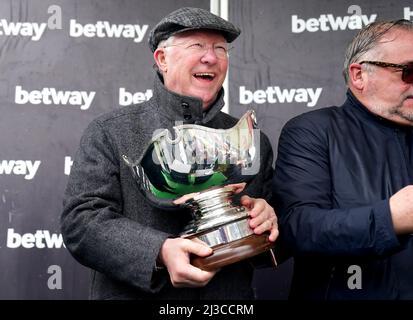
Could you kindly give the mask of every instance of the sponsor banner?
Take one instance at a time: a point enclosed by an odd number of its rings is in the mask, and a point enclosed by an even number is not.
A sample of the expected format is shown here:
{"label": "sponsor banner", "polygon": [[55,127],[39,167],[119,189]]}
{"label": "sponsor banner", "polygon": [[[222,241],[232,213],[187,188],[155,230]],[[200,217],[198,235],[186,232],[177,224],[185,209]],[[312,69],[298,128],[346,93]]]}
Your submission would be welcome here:
{"label": "sponsor banner", "polygon": [[66,175],[70,175],[72,164],[73,166],[73,161],[71,157],[70,156],[66,156],[64,159],[64,174]]}
{"label": "sponsor banner", "polygon": [[9,21],[3,18],[4,19],[0,19],[0,36],[28,37],[31,41],[36,41],[40,40],[47,26],[47,23],[25,22],[15,22]]}
{"label": "sponsor banner", "polygon": [[48,230],[38,230],[34,233],[27,233],[21,234],[17,232],[12,228],[7,228],[7,242],[6,244],[7,248],[15,249],[20,247],[28,249],[35,248],[42,249],[46,248],[51,249],[55,248],[58,249],[64,247],[63,238],[61,234],[52,233]]}
{"label": "sponsor banner", "polygon": [[150,99],[152,97],[153,93],[151,89],[148,89],[144,92],[134,92],[136,93],[129,92],[124,88],[119,88],[119,102],[118,102],[120,106],[127,106],[133,104],[139,104]]}
{"label": "sponsor banner", "polygon": [[139,43],[143,40],[145,35],[148,30],[148,25],[130,24],[113,24],[108,21],[98,21],[94,24],[91,23],[83,25],[75,20],[77,19],[70,19],[70,37],[84,37],[91,38],[95,37],[100,38],[122,38],[133,39],[133,42]]}
{"label": "sponsor banner", "polygon": [[402,8],[404,9],[403,11],[404,15],[404,19],[408,20],[413,21],[413,7],[406,7]]}
{"label": "sponsor banner", "polygon": [[38,160],[34,161],[30,160],[0,160],[0,175],[16,175],[21,176],[27,180],[32,180],[35,176],[39,168],[42,161]]}
{"label": "sponsor banner", "polygon": [[332,15],[334,14],[322,14],[317,18],[312,18],[304,19],[300,18],[296,15],[292,15],[292,33],[300,33],[306,31],[311,32],[324,31],[322,32],[331,31],[354,30],[359,29],[375,21],[377,17],[377,14],[365,15],[337,16]]}
{"label": "sponsor banner", "polygon": [[96,92],[94,91],[89,92],[87,91],[65,91],[50,87],[51,88],[43,88],[39,90],[34,90],[30,91],[23,89],[21,85],[17,85],[15,89],[15,104],[29,104],[40,105],[38,104],[49,105],[76,106],[80,108],[80,110],[88,110],[95,96]]}
{"label": "sponsor banner", "polygon": [[291,89],[284,88],[282,89],[278,86],[270,86],[265,89],[266,90],[260,89],[254,91],[246,89],[245,85],[239,88],[239,103],[244,105],[253,103],[256,104],[265,104],[286,103],[303,104],[309,107],[315,107],[322,92],[322,88],[289,88]]}

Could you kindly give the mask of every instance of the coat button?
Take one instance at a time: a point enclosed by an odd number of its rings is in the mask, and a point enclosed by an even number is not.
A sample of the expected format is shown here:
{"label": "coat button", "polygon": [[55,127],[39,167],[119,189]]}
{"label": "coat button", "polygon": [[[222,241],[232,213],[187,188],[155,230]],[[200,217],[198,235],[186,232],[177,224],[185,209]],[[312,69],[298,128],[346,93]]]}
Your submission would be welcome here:
{"label": "coat button", "polygon": [[189,108],[189,104],[185,102],[184,102],[181,104],[184,109],[188,109]]}
{"label": "coat button", "polygon": [[188,120],[192,119],[192,115],[190,114],[184,114],[183,116],[185,120]]}

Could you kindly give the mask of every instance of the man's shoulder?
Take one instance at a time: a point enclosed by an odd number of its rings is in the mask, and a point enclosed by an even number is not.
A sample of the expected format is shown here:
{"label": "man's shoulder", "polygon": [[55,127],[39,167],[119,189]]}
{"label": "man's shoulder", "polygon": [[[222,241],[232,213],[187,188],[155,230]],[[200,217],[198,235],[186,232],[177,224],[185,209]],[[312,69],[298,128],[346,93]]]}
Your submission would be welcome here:
{"label": "man's shoulder", "polygon": [[338,116],[341,112],[341,108],[336,106],[330,106],[332,107],[327,107],[303,113],[292,118],[287,122],[285,126],[286,128],[299,127],[308,127],[327,128],[331,123],[332,119]]}
{"label": "man's shoulder", "polygon": [[235,117],[228,114],[222,111],[219,111],[215,117],[217,119],[218,119],[226,125],[232,126],[236,124],[240,119],[240,118]]}
{"label": "man's shoulder", "polygon": [[94,118],[87,126],[84,131],[84,135],[87,136],[99,134],[105,132],[105,134],[117,134],[126,135],[131,132],[139,131],[149,127],[155,122],[154,119],[156,113],[153,106],[147,102],[145,102],[140,104],[118,107],[111,111],[106,112]]}
{"label": "man's shoulder", "polygon": [[151,109],[151,103],[145,102],[141,104],[128,105],[130,106],[117,107],[113,110],[100,115],[93,120],[100,123],[114,122],[120,121],[124,118],[139,118],[147,114],[153,114],[153,106]]}

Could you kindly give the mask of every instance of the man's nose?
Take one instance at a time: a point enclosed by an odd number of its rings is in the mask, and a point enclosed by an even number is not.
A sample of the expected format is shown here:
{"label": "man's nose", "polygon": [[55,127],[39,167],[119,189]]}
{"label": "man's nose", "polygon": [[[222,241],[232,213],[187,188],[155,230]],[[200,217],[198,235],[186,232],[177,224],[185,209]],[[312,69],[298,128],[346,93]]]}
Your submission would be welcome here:
{"label": "man's nose", "polygon": [[202,56],[201,61],[209,61],[216,62],[218,59],[218,57],[215,51],[214,47],[210,46],[205,49],[205,51]]}

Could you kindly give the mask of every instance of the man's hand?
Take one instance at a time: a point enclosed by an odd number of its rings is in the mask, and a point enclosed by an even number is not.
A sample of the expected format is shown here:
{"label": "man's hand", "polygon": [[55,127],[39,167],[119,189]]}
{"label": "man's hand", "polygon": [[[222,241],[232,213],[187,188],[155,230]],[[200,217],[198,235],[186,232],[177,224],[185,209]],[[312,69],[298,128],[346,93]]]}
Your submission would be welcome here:
{"label": "man's hand", "polygon": [[210,281],[217,271],[204,271],[191,265],[190,262],[190,254],[194,254],[201,257],[205,257],[212,254],[212,249],[203,243],[181,238],[166,239],[161,248],[159,256],[160,260],[165,266],[169,273],[171,282],[174,287],[203,287]]}
{"label": "man's hand", "polygon": [[257,198],[257,199],[247,196],[243,196],[240,201],[243,206],[247,207],[250,211],[249,213],[251,218],[249,222],[250,227],[252,228],[255,234],[261,234],[267,231],[271,231],[270,232],[269,240],[273,242],[275,241],[279,234],[277,220],[274,210],[264,199]]}
{"label": "man's hand", "polygon": [[390,198],[389,202],[393,225],[396,234],[404,234],[413,232],[413,185],[410,185],[403,188],[396,193]]}

